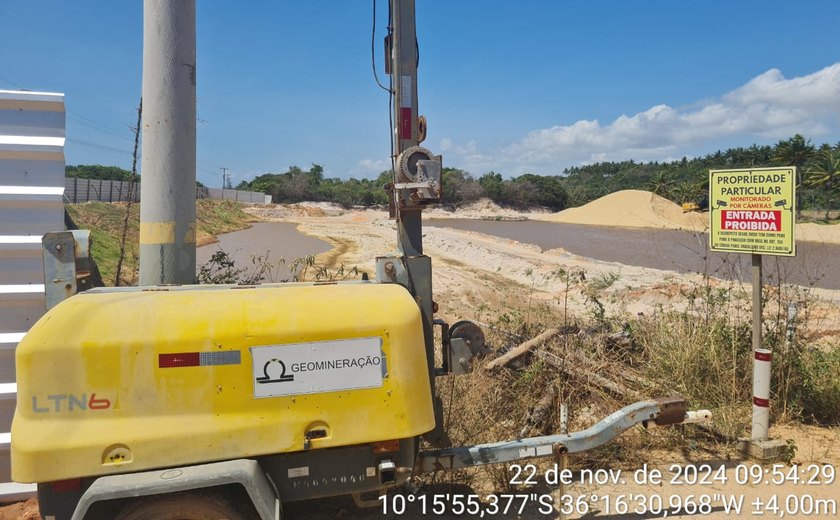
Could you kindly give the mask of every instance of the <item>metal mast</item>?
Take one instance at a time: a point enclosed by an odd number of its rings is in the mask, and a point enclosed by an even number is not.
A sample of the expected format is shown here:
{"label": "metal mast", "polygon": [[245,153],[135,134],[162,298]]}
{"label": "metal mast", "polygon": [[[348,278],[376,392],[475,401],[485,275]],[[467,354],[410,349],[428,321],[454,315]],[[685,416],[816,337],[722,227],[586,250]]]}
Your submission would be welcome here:
{"label": "metal mast", "polygon": [[140,228],[140,285],[195,283],[196,258],[195,239],[196,147],[196,54],[195,0],[144,0],[144,29],[142,97],[144,102]]}
{"label": "metal mast", "polygon": [[[414,296],[421,310],[428,367],[433,395],[435,384],[435,349],[433,329],[433,315],[431,259],[423,254],[422,235],[422,210],[425,205],[440,201],[440,184],[441,158],[418,145],[425,138],[418,113],[417,78],[418,56],[415,16],[415,0],[390,0],[390,33],[388,42],[393,118],[392,138],[394,158],[394,182],[390,189],[391,213],[397,222],[398,247],[401,257],[378,259],[377,276],[380,281],[393,281],[405,285]],[[443,429],[442,406],[439,398],[435,397],[436,430],[426,435],[427,440],[439,444],[447,443]]]}
{"label": "metal mast", "polygon": [[[417,71],[418,58],[416,41],[415,0],[397,0],[392,3],[392,21],[391,82],[393,93],[394,126],[392,138],[394,142],[394,153],[396,157],[412,147],[418,145],[417,132],[418,101],[417,96]],[[423,255],[422,240],[422,206],[411,205],[410,190],[397,190],[396,218],[398,223],[398,236],[400,252],[407,256]],[[399,172],[395,172],[397,177],[395,182],[399,182]]]}

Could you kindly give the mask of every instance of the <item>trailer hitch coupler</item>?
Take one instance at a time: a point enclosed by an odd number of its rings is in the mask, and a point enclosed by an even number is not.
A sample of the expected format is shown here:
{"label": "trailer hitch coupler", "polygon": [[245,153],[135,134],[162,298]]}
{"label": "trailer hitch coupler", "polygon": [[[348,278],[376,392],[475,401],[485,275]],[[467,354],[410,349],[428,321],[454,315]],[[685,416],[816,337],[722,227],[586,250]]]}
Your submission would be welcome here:
{"label": "trailer hitch coupler", "polygon": [[661,398],[656,400],[661,410],[653,422],[658,426],[662,426],[682,423],[688,410],[688,404],[684,399],[677,397],[671,397],[669,398]]}

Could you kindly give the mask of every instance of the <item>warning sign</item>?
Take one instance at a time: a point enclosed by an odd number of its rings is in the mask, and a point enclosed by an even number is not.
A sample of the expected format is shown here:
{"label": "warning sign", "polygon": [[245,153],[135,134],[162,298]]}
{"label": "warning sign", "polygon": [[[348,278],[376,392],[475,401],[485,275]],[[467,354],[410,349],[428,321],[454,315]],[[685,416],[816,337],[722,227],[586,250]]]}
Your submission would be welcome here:
{"label": "warning sign", "polygon": [[794,226],[795,206],[795,167],[732,170],[710,170],[709,206],[710,216],[710,251],[737,252],[789,256],[795,256]]}

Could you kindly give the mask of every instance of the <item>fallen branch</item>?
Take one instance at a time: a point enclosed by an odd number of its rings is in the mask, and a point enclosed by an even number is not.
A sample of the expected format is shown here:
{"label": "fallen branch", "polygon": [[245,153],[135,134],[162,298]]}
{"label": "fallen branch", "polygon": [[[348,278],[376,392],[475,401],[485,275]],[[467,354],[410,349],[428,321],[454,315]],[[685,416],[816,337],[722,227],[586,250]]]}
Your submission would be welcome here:
{"label": "fallen branch", "polygon": [[530,340],[523,343],[499,357],[491,361],[484,366],[485,370],[492,370],[498,367],[507,365],[512,361],[527,353],[534,348],[542,344],[546,341],[560,332],[559,329],[553,328],[547,330]]}
{"label": "fallen branch", "polygon": [[549,353],[541,356],[547,363],[574,379],[593,384],[621,399],[627,399],[641,400],[645,397],[640,393],[616,381],[607,378],[597,373],[600,371],[594,362],[581,351],[570,351],[565,359]]}

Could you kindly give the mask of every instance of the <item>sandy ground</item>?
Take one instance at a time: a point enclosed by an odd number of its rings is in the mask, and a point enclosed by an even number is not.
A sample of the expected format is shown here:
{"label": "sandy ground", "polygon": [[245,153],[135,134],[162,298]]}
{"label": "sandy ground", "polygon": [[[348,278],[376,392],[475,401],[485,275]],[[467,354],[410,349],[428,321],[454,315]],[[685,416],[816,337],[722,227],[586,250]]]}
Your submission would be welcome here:
{"label": "sandy ground", "polygon": [[[677,229],[691,231],[702,231],[708,229],[709,214],[695,212],[683,213],[680,206],[658,195],[643,190],[623,190],[603,197],[577,208],[571,208],[557,213],[535,214],[529,218],[565,223],[620,227]],[[796,224],[796,240],[840,244],[840,225],[824,225],[813,223]]]}
{"label": "sandy ground", "polygon": [[[586,312],[586,303],[578,288],[568,285],[564,272],[582,270],[587,278],[616,277],[616,281],[601,293],[609,314],[647,312],[660,305],[680,307],[684,302],[681,292],[704,281],[699,274],[685,274],[595,260],[574,255],[560,248],[544,251],[533,245],[467,231],[427,226],[424,230],[424,252],[432,258],[434,269],[434,292],[444,314],[451,319],[489,319],[489,309],[498,309],[500,304],[512,298],[521,302],[542,301],[556,306],[567,305],[571,312]],[[297,222],[299,231],[332,243],[335,249],[319,256],[319,261],[327,264],[353,266],[373,276],[376,257],[394,254],[396,245],[396,226],[382,209],[345,210],[326,203],[304,204],[253,208],[249,210],[264,219]],[[456,212],[436,209],[424,211],[424,218],[534,219],[602,225],[611,220],[603,216],[621,214],[620,224],[630,227],[685,229],[689,226],[699,226],[708,214],[683,213],[678,206],[649,192],[628,190],[609,195],[586,206],[557,213],[523,213],[500,208],[490,201],[481,201]],[[818,328],[828,336],[840,335],[840,290],[809,289],[820,301]],[[809,224],[818,228],[833,241],[840,244],[840,226],[824,226]],[[739,288],[748,296],[750,284],[741,284]]]}

